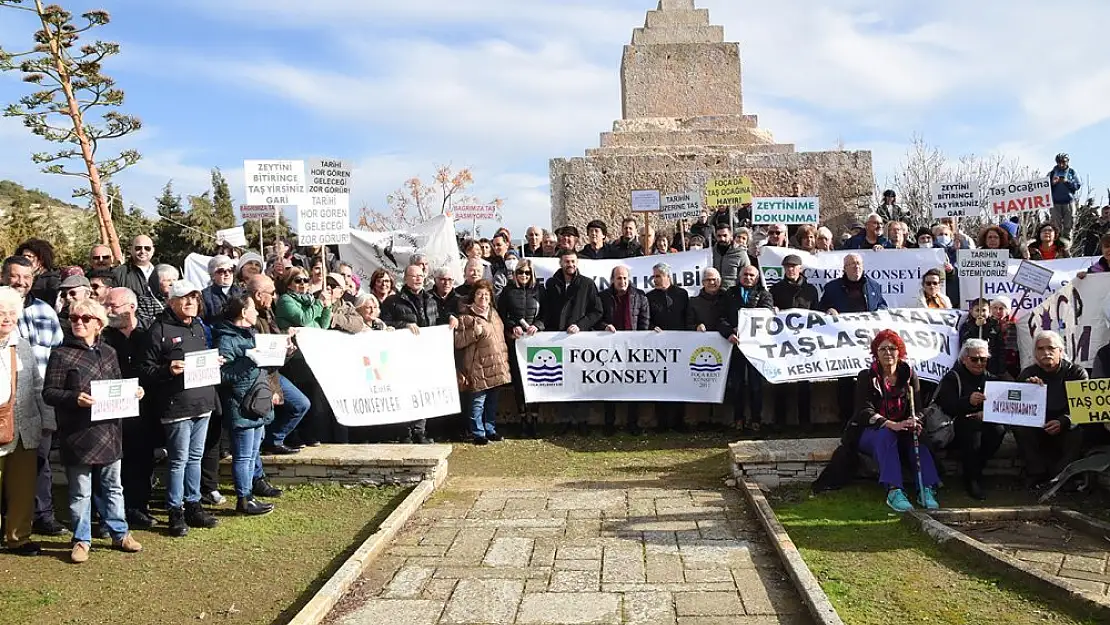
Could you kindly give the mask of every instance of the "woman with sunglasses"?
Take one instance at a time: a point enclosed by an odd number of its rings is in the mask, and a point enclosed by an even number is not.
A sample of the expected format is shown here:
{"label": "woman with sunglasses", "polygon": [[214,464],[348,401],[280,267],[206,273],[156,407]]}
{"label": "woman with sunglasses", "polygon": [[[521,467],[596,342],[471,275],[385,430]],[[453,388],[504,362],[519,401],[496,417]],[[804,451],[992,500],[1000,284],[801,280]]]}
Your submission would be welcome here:
{"label": "woman with sunglasses", "polygon": [[528,410],[525,402],[521,376],[515,353],[515,341],[525,335],[530,336],[545,329],[541,314],[543,294],[542,286],[537,282],[533,266],[530,260],[520,260],[514,271],[513,279],[500,294],[497,305],[505,330],[505,337],[508,348],[510,370],[521,428],[522,437],[533,438],[537,435],[537,414]]}
{"label": "woman with sunglasses", "polygon": [[921,292],[916,302],[916,307],[936,309],[952,309],[952,303],[950,299],[943,291],[944,282],[941,270],[934,268],[925,272],[922,279],[922,283]]}
{"label": "woman with sunglasses", "polygon": [[275,321],[281,330],[286,331],[290,328],[304,327],[326,329],[330,327],[331,315],[329,294],[326,289],[321,291],[319,297],[310,293],[310,279],[303,268],[293,267],[286,271],[283,280],[285,292],[278,300],[275,310]]}
{"label": "woman with sunglasses", "polygon": [[[91,543],[91,515],[93,501],[97,503],[101,526],[107,529],[115,549],[131,553],[141,551],[142,547],[131,535],[127,524],[120,471],[122,455],[122,424],[120,419],[92,421],[91,408],[96,402],[92,394],[91,382],[101,380],[119,380],[122,376],[115,350],[100,341],[100,334],[107,324],[107,315],[103,306],[94,300],[85,299],[70,306],[68,317],[72,330],[62,345],[52,350],[44,378],[43,401],[55,409],[62,460],[67,473],[73,540],[70,557],[73,564],[87,561]],[[144,395],[140,386],[135,394],[140,400]]]}

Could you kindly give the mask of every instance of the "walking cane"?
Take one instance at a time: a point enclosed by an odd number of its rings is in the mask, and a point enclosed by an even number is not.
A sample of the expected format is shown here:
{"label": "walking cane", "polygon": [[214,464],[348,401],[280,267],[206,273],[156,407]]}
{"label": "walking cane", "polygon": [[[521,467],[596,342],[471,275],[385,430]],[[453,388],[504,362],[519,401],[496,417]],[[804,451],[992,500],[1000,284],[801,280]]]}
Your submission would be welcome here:
{"label": "walking cane", "polygon": [[908,388],[910,411],[911,418],[915,420],[915,425],[912,429],[912,435],[918,493],[920,498],[924,500],[924,489],[920,450],[920,442],[916,420],[915,400],[912,385]]}

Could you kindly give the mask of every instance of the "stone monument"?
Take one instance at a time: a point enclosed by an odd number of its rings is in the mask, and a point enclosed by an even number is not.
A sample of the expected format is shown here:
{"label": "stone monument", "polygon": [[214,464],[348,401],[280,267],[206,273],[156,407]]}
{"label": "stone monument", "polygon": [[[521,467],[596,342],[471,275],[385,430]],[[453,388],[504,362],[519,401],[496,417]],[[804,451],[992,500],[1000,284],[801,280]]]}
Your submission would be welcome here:
{"label": "stone monument", "polygon": [[631,211],[631,191],[652,188],[664,194],[703,190],[709,179],[731,176],[748,176],[756,197],[790,196],[796,181],[803,196],[820,196],[823,222],[841,225],[869,212],[873,185],[872,159],[869,151],[796,152],[792,144],[777,144],[769,131],[759,128],[756,115],[744,115],[739,44],[725,41],[723,27],[710,24],[708,10],[695,8],[693,0],[660,0],[658,9],[648,11],[645,26],[634,30],[631,45],[625,45],[621,67],[622,118],[614,123],[613,131],[601,134],[600,147],[587,150],[585,157],[551,159],[550,170],[553,227],[572,223],[581,230],[590,219],[602,219],[613,226]]}

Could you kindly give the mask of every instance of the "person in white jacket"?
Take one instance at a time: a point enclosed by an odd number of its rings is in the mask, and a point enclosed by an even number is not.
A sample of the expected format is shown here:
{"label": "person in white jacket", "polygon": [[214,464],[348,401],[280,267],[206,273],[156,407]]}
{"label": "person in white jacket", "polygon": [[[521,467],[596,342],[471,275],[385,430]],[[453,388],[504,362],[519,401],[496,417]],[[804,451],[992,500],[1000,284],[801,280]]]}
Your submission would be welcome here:
{"label": "person in white jacket", "polygon": [[916,307],[940,309],[952,309],[952,304],[950,299],[944,292],[944,275],[942,271],[934,268],[929,270],[923,275],[921,292],[915,303]]}

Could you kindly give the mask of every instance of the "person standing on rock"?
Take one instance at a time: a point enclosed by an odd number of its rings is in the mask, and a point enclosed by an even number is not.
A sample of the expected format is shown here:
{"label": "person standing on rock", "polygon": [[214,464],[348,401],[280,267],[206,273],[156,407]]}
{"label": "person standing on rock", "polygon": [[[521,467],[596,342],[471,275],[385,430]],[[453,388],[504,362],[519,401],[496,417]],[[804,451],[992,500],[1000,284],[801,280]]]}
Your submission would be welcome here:
{"label": "person standing on rock", "polygon": [[1067,153],[1059,153],[1055,159],[1056,165],[1049,173],[1053,205],[1051,211],[1051,219],[1060,230],[1060,238],[1071,242],[1076,206],[1076,196],[1081,187],[1081,183],[1074,169],[1070,168],[1070,159]]}

